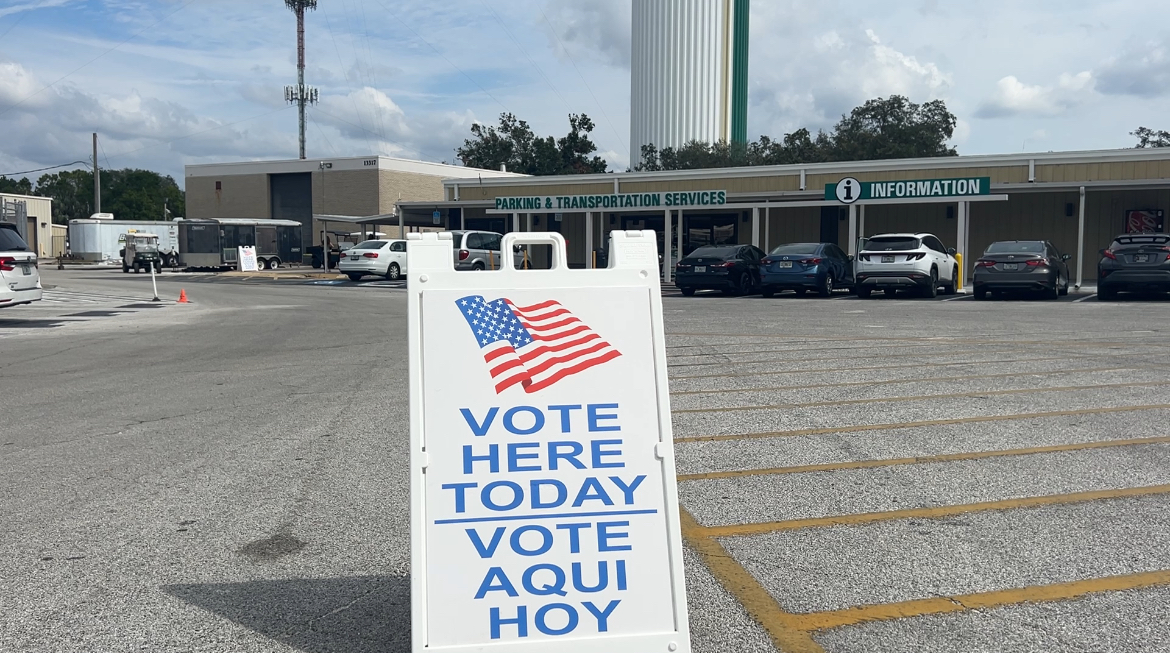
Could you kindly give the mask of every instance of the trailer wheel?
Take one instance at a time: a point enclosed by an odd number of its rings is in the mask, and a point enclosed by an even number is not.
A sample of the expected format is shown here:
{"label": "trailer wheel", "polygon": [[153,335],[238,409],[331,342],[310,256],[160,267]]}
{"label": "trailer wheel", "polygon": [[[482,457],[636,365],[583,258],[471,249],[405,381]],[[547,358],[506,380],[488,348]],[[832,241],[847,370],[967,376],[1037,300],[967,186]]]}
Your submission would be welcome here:
{"label": "trailer wheel", "polygon": [[167,258],[168,267],[174,268],[178,267],[178,259],[176,255],[172,253]]}
{"label": "trailer wheel", "polygon": [[273,270],[279,269],[281,263],[280,259],[276,258],[272,258],[268,260],[268,269]]}

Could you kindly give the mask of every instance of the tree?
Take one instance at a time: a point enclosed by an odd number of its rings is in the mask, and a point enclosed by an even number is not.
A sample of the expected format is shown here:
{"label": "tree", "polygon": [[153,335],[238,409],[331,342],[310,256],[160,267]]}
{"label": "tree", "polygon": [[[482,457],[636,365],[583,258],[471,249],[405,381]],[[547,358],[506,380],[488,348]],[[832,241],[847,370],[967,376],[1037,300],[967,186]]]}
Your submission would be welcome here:
{"label": "tree", "polygon": [[757,141],[748,144],[708,143],[693,141],[679,148],[642,146],[642,160],[634,169],[647,171],[786,164],[944,156],[956,156],[958,151],[946,144],[953,134],[957,119],[940,100],[918,105],[901,96],[869,100],[842,117],[830,134],[820,131],[814,136],[808,129],[801,128],[776,140],[763,136]]}
{"label": "tree", "polygon": [[[101,177],[102,210],[121,220],[164,220],[170,217],[164,211],[164,207],[174,216],[185,216],[185,195],[173,178],[151,171],[134,169],[102,170]],[[93,212],[93,173],[88,170],[74,170],[42,175],[36,184],[36,193],[53,198],[55,222],[66,223],[70,220],[88,218]]]}
{"label": "tree", "polygon": [[88,218],[93,212],[93,173],[87,170],[73,170],[43,175],[37,181],[36,194],[53,198],[53,211],[54,221],[58,223],[66,223],[70,220]]}
{"label": "tree", "polygon": [[598,173],[607,171],[607,162],[594,154],[597,147],[588,137],[596,125],[584,114],[569,114],[570,132],[564,137],[555,140],[552,136],[541,138],[536,136],[526,121],[520,120],[510,113],[500,115],[499,128],[476,123],[470,128],[474,139],[467,139],[458,150],[459,158],[466,166],[489,169],[499,169],[503,164],[509,171],[533,175],[552,175]]}
{"label": "tree", "polygon": [[1149,148],[1170,147],[1170,132],[1162,130],[1153,130],[1142,126],[1129,134],[1135,136],[1139,141],[1135,148]]}
{"label": "tree", "polygon": [[23,195],[30,195],[33,191],[33,186],[31,181],[26,177],[18,180],[0,175],[0,193],[7,193]]}

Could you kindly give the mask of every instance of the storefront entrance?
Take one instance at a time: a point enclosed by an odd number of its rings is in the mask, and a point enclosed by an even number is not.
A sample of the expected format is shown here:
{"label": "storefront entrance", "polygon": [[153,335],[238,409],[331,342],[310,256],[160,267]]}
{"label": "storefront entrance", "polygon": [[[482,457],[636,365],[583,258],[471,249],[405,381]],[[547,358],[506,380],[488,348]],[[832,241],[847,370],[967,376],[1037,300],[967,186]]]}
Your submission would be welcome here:
{"label": "storefront entrance", "polygon": [[[688,215],[683,212],[683,257],[698,248],[710,245],[738,244],[739,221],[737,215]],[[663,253],[664,216],[651,214],[622,216],[622,230],[637,230],[652,229],[656,232],[658,251]],[[677,234],[672,231],[671,260],[676,261],[681,258],[677,249]]]}

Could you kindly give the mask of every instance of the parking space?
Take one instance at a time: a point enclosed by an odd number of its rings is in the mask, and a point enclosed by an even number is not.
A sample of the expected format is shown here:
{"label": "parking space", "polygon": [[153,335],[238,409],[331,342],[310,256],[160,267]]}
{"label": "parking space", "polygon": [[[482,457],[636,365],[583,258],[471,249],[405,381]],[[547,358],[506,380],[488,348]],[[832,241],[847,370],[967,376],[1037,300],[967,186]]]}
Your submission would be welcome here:
{"label": "parking space", "polygon": [[1165,301],[1112,303],[1075,293],[1056,301],[975,301],[971,298],[842,300],[664,295],[678,471],[696,650],[776,650],[792,653],[861,651],[1161,651],[1170,646],[1170,625],[1161,618],[1170,602],[1170,434],[1170,369],[1161,364],[1170,347],[1164,324],[1170,315]]}

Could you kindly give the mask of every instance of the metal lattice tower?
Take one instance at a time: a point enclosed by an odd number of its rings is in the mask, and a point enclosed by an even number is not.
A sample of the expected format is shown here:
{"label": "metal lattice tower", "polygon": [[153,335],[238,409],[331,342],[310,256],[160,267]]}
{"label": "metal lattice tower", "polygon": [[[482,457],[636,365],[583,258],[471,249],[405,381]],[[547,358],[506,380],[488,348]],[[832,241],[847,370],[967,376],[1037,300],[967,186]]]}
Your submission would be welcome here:
{"label": "metal lattice tower", "polygon": [[317,6],[317,0],[285,0],[286,6],[295,13],[297,20],[298,72],[298,82],[296,86],[285,86],[285,102],[298,105],[299,118],[299,156],[302,160],[306,158],[305,147],[305,109],[307,105],[317,103],[319,99],[318,89],[314,87],[305,85],[304,75],[305,63],[304,28],[304,15],[306,9],[315,10]]}

